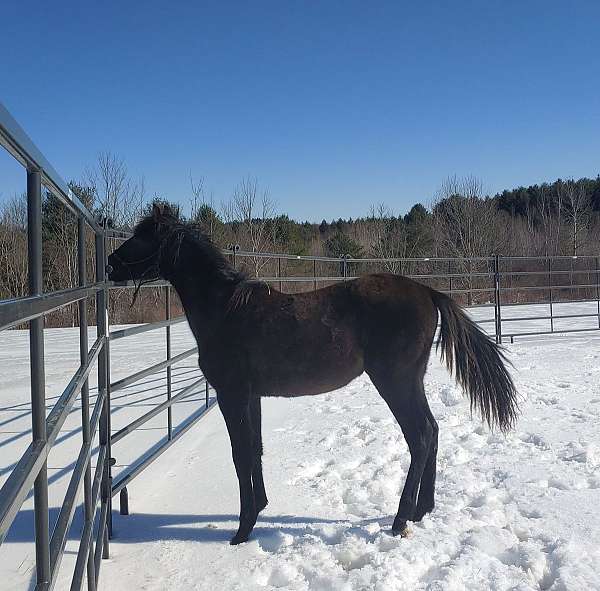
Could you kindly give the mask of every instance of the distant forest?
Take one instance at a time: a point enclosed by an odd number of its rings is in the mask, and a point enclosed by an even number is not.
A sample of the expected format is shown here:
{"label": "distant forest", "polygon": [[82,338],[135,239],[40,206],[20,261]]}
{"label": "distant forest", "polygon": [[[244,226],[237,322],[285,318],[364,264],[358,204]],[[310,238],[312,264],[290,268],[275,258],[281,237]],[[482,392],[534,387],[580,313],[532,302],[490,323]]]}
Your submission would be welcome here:
{"label": "distant forest", "polygon": [[492,196],[484,194],[482,182],[472,177],[446,179],[428,206],[416,202],[405,215],[397,215],[388,204],[372,204],[366,207],[366,216],[354,219],[323,220],[320,224],[294,221],[286,215],[274,215],[274,205],[265,191],[261,193],[255,181],[247,179],[238,186],[231,201],[224,206],[220,213],[202,196],[193,203],[191,219],[218,244],[224,247],[238,243],[243,250],[281,252],[299,255],[313,255],[390,258],[399,257],[474,257],[500,254],[508,256],[531,255],[569,255],[598,254],[598,241],[600,230],[600,175],[594,179],[562,180],[504,191]]}
{"label": "distant forest", "polygon": [[[277,210],[276,202],[256,178],[245,178],[234,187],[230,198],[217,205],[205,188],[204,180],[190,178],[189,201],[182,206],[187,218],[223,249],[238,245],[242,251],[287,253],[295,255],[313,255],[385,258],[436,257],[477,257],[494,255],[597,255],[600,235],[600,178],[568,179],[506,190],[494,195],[485,194],[482,181],[472,176],[447,178],[427,204],[415,203],[405,215],[396,214],[392,204],[378,204],[376,195],[365,195],[365,216],[354,219],[342,218],[318,223],[295,221]],[[118,228],[130,229],[153,200],[169,201],[169,195],[147,196],[143,181],[131,178],[123,160],[108,153],[100,155],[96,164],[80,181],[70,183],[71,189],[88,208]],[[76,220],[51,193],[46,193],[43,201],[44,270],[45,286],[48,291],[76,286],[77,281]],[[4,200],[0,207],[0,299],[23,296],[27,293],[26,228],[26,201],[23,195]],[[267,270],[268,259],[247,257],[243,263],[250,276],[272,275],[272,269]],[[136,315],[117,302],[115,308],[118,321],[132,321]],[[90,276],[93,271],[93,249],[90,235],[88,259]],[[385,269],[395,272],[406,272],[402,264],[390,263]],[[149,305],[148,298],[159,298],[149,295],[142,299],[142,307]],[[75,310],[69,313],[75,323]]]}

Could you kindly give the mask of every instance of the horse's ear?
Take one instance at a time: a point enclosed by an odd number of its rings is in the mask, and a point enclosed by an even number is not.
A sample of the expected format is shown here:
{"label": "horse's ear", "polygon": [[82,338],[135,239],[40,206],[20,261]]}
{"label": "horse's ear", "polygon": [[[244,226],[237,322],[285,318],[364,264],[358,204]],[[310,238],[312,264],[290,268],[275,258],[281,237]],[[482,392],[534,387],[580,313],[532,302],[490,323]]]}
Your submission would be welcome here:
{"label": "horse's ear", "polygon": [[152,216],[155,222],[157,222],[162,218],[164,211],[164,207],[163,205],[158,203],[154,203],[152,209]]}

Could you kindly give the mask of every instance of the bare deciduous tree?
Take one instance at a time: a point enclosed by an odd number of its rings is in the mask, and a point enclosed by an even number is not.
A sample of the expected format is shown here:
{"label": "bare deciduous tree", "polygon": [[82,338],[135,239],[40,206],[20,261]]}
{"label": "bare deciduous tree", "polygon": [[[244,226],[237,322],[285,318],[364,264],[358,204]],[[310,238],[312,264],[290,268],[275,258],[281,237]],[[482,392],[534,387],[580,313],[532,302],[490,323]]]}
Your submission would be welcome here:
{"label": "bare deciduous tree", "polygon": [[[272,248],[276,232],[274,219],[276,208],[275,204],[268,191],[259,187],[257,179],[248,177],[241,181],[235,189],[231,200],[222,206],[224,221],[239,225],[236,236],[242,248],[254,253],[267,252]],[[265,257],[251,257],[254,275],[258,277],[261,269],[267,264],[269,259]]]}
{"label": "bare deciduous tree", "polygon": [[192,194],[190,201],[190,208],[191,210],[190,215],[191,219],[196,219],[199,214],[201,206],[206,203],[206,197],[204,183],[204,178],[202,175],[196,182],[194,179],[190,171],[189,177]]}
{"label": "bare deciduous tree", "polygon": [[195,181],[190,173],[190,182],[192,194],[190,201],[191,210],[190,219],[195,222],[206,235],[208,235],[215,244],[222,244],[224,237],[224,231],[223,224],[214,206],[214,196],[212,191],[207,195],[204,182],[204,178],[200,177],[198,181]]}
{"label": "bare deciduous tree", "polygon": [[553,200],[551,192],[547,186],[543,184],[540,188],[537,208],[540,218],[544,243],[544,254],[547,256],[554,256],[560,253],[562,202],[563,196],[559,190],[557,193],[557,201]]}
{"label": "bare deciduous tree", "polygon": [[27,203],[25,195],[11,197],[0,206],[0,299],[18,297],[26,295],[28,291],[27,237]]}
{"label": "bare deciduous tree", "polygon": [[132,228],[135,223],[142,213],[145,201],[145,186],[144,179],[134,180],[129,176],[127,167],[123,159],[109,152],[104,152],[99,154],[96,166],[86,172],[85,183],[93,189],[95,202],[94,207],[102,212],[114,227],[125,228]]}
{"label": "bare deciduous tree", "polygon": [[401,219],[395,217],[389,207],[382,203],[377,206],[371,206],[368,218],[368,229],[370,236],[370,249],[375,257],[384,259],[384,269],[392,273],[404,273],[403,262],[397,259],[407,257],[407,235]]}
{"label": "bare deciduous tree", "polygon": [[[57,200],[52,200],[53,205],[51,215],[46,215],[43,221],[46,239],[44,246],[46,250],[45,262],[48,269],[47,277],[52,282],[49,286],[49,290],[71,288],[77,285],[77,235],[76,220],[72,213]],[[46,200],[53,199],[47,195]]]}
{"label": "bare deciduous tree", "polygon": [[572,256],[577,256],[585,239],[591,218],[591,211],[590,196],[582,183],[576,183],[572,178],[558,185],[558,193],[560,201],[564,206],[565,217],[569,224],[570,228],[570,248]]}
{"label": "bare deciduous tree", "polygon": [[460,178],[453,175],[444,181],[438,192],[433,208],[434,220],[436,224],[437,238],[441,243],[442,252],[445,256],[468,257],[488,256],[492,253],[497,252],[503,241],[497,230],[498,213],[493,200],[484,197],[483,186],[480,180],[472,176]]}
{"label": "bare deciduous tree", "polygon": [[[489,256],[500,251],[506,236],[501,230],[500,215],[492,199],[485,198],[481,181],[473,176],[460,177],[454,176],[445,180],[438,192],[433,209],[433,217],[435,225],[435,235],[438,245],[438,255],[466,259]],[[466,286],[468,293],[468,304],[472,303],[472,291],[475,286],[472,261],[459,262],[462,272],[467,273]]]}

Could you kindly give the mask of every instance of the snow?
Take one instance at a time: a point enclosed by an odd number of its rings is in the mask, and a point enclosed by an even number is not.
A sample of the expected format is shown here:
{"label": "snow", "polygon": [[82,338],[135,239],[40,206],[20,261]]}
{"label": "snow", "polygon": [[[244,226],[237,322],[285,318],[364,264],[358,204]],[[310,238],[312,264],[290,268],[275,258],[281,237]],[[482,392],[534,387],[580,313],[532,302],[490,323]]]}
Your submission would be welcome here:
{"label": "snow", "polygon": [[[216,589],[365,590],[567,590],[600,589],[600,433],[600,333],[590,333],[518,340],[506,346],[521,397],[522,414],[516,429],[507,436],[490,432],[477,417],[471,417],[468,404],[434,354],[426,378],[427,395],[440,427],[436,509],[420,523],[412,524],[410,538],[393,538],[389,532],[410,458],[399,427],[365,374],[339,391],[317,397],[263,400],[264,469],[269,505],[261,515],[249,542],[233,548],[228,543],[236,528],[239,496],[225,426],[218,409],[208,415],[129,486],[131,516],[120,516],[115,510],[111,558],[103,562],[99,588],[103,591]],[[25,446],[26,437],[14,439],[27,425],[27,335],[13,331],[0,334],[0,386],[4,395],[0,411],[0,468],[11,464]],[[34,556],[27,521],[21,518],[0,551],[2,589],[22,589],[30,585]],[[113,380],[162,358],[163,333],[139,335],[114,344],[112,352],[118,361]],[[77,350],[77,330],[46,330],[49,393],[60,391],[77,361],[68,357]],[[115,430],[163,397],[165,391],[137,392],[125,391],[113,418]],[[151,429],[128,437],[115,452],[119,466],[127,463],[146,446],[164,435],[164,414],[146,426]],[[80,442],[72,436],[61,441],[49,465],[54,469],[69,465]],[[69,472],[58,477],[51,486],[51,503],[58,508]],[[192,345],[188,330],[182,324],[175,329],[177,353]],[[73,555],[66,555],[57,589],[67,589]],[[178,367],[182,380],[194,375],[192,357]],[[540,314],[532,305],[509,310],[513,316]],[[64,428],[69,435],[77,434],[77,411]],[[595,308],[595,303],[561,309],[560,314]],[[178,419],[200,404],[197,400],[176,411]],[[510,332],[528,331],[532,326],[516,321]],[[494,314],[488,309],[477,309],[475,316]],[[72,553],[77,546],[71,541],[66,549]],[[74,523],[73,539],[81,522]],[[23,513],[32,510],[29,499]]]}

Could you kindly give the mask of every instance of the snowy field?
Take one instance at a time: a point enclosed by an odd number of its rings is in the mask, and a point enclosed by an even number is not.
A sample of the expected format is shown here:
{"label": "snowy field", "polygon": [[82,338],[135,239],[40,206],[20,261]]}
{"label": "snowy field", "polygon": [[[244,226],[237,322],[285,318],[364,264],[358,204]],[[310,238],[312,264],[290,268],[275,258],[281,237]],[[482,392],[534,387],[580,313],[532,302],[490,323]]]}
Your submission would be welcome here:
{"label": "snowy field", "polygon": [[[440,427],[436,510],[412,528],[410,539],[388,536],[410,458],[399,427],[365,375],[332,394],[291,400],[269,398],[263,402],[266,486],[270,504],[261,515],[250,541],[236,548],[227,545],[237,526],[238,492],[224,422],[215,409],[130,485],[130,517],[115,516],[110,559],[102,563],[100,589],[104,591],[224,589],[357,590],[575,590],[600,589],[600,395],[600,331],[570,335],[518,339],[507,346],[521,398],[522,415],[515,431],[507,436],[492,433],[469,413],[468,405],[434,354],[425,380],[429,401]],[[12,331],[0,333],[0,483],[29,440],[28,385],[27,333]],[[30,589],[34,565],[30,498],[0,552],[0,589]],[[77,364],[77,329],[46,330],[48,400],[60,393]],[[128,338],[113,344],[113,381],[162,358],[164,354],[164,331]],[[75,408],[50,459],[52,516],[56,514],[79,443],[79,411]],[[122,393],[114,406],[113,429],[119,428],[164,398],[164,379],[157,375],[154,381]],[[163,414],[115,446],[116,472],[165,434]],[[70,541],[58,589],[67,589],[76,545]],[[175,354],[193,345],[185,325],[174,328]],[[176,369],[180,388],[196,375],[191,357]],[[596,312],[596,303],[559,307],[557,314]],[[198,395],[175,409],[177,422],[201,403]],[[511,308],[511,316],[539,315],[539,306]],[[530,331],[533,323],[514,322],[507,332]],[[580,328],[597,327],[597,317],[575,321]],[[493,310],[477,309],[474,316],[489,317]],[[81,526],[77,515],[72,533]]]}

